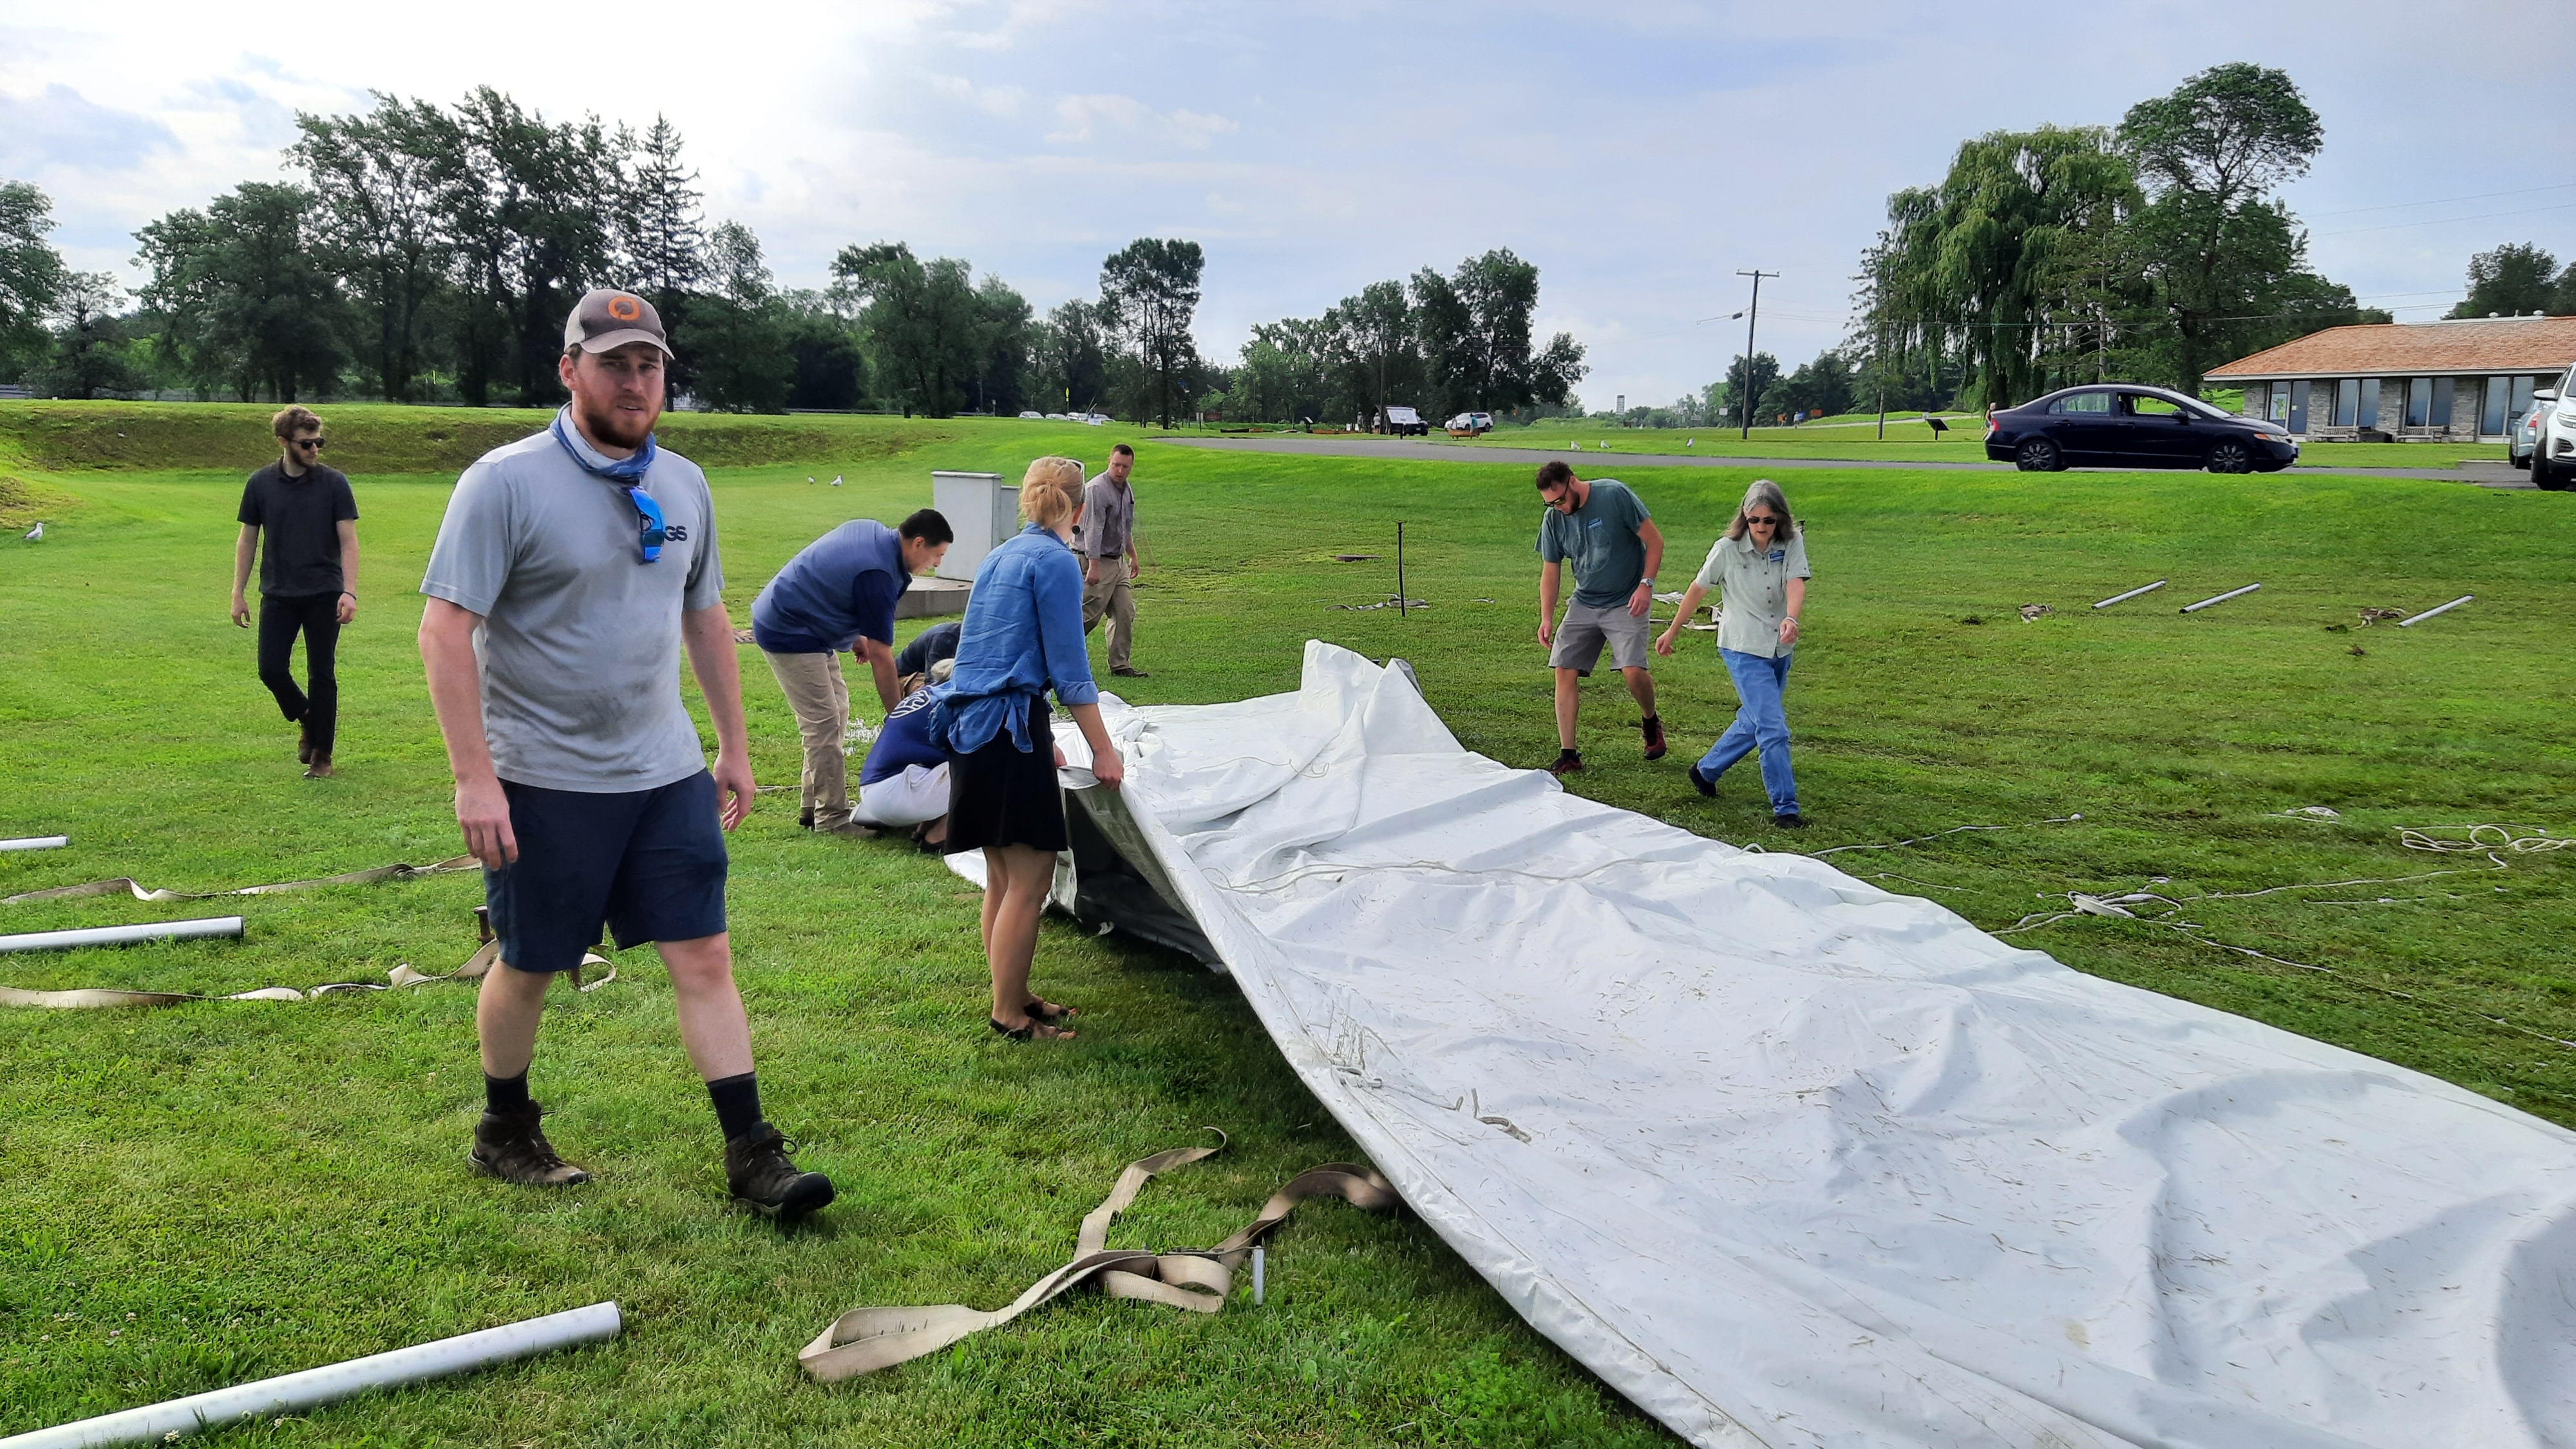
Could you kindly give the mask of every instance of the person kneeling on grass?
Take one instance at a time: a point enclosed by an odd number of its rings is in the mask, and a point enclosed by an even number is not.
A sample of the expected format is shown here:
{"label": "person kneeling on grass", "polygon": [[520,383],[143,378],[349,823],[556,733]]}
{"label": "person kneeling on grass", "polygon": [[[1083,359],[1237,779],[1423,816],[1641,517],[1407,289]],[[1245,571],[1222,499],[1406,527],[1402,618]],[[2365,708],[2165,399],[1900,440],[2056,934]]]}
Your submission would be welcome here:
{"label": "person kneeling on grass", "polygon": [[1124,767],[1101,719],[1082,631],[1083,577],[1069,543],[1082,503],[1083,471],[1071,458],[1045,457],[1030,464],[1019,493],[1026,528],[986,556],[976,573],[950,682],[935,708],[934,731],[950,760],[951,792],[946,847],[952,853],[981,849],[987,872],[982,928],[992,981],[991,1028],[1015,1040],[1070,1038],[1076,1034],[1060,1024],[1076,1012],[1033,995],[1028,984],[1039,917],[1068,838],[1046,691],[1069,709],[1092,751],[1091,770],[1102,787],[1120,788]]}
{"label": "person kneeling on grass", "polygon": [[1800,627],[1810,573],[1803,536],[1777,484],[1758,479],[1748,490],[1725,534],[1713,546],[1702,569],[1685,591],[1673,623],[1655,642],[1656,652],[1671,656],[1679,633],[1712,587],[1722,592],[1718,647],[1742,702],[1733,722],[1688,774],[1701,795],[1714,798],[1716,779],[1747,754],[1759,750],[1761,775],[1779,827],[1803,828],[1791,766],[1783,693]]}
{"label": "person kneeling on grass", "polygon": [[859,792],[851,819],[871,828],[914,827],[913,840],[925,853],[944,853],[951,784],[948,756],[935,737],[935,715],[945,690],[915,676],[907,676],[908,692],[887,717],[862,766]]}

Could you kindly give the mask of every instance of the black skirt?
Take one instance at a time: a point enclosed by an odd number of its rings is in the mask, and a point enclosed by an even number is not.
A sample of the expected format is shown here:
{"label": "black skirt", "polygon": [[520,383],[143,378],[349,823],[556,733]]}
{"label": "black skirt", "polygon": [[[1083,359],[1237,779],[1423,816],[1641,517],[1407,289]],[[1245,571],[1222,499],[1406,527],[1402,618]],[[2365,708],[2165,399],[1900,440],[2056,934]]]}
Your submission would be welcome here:
{"label": "black skirt", "polygon": [[1022,751],[1014,745],[1008,722],[986,744],[970,753],[950,755],[951,793],[945,852],[951,854],[1012,844],[1055,853],[1068,847],[1063,801],[1054,763],[1050,713],[1032,696],[1024,719],[1033,749]]}

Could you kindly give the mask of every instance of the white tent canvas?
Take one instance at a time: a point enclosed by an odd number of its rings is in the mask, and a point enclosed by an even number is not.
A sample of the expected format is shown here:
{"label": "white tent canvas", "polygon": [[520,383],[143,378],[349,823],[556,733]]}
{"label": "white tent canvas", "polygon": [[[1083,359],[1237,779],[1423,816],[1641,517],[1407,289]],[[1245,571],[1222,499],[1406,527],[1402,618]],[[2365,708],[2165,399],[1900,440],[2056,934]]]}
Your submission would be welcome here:
{"label": "white tent canvas", "polygon": [[1809,857],[1745,851],[1563,792],[1546,773],[1511,769],[1461,749],[1402,673],[1312,642],[1297,693],[1210,707],[1103,708],[1130,768],[1125,790],[1076,796],[1145,882],[1193,921],[1298,1073],[1427,1222],[1539,1330],[1694,1444],[1736,1446],[2206,1446],[2211,1449],[2576,1445],[2576,1135],[2441,1081],[2247,1020],[2074,972],[2040,952],[2009,946],[1935,903],[1885,892]]}

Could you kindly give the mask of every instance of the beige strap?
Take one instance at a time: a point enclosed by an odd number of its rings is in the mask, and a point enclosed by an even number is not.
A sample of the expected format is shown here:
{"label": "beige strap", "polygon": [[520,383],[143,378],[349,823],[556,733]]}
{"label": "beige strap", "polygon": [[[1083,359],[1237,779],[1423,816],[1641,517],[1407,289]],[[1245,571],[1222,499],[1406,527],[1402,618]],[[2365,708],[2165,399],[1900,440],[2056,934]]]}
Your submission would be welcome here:
{"label": "beige strap", "polygon": [[1400,1202],[1389,1183],[1372,1168],[1346,1163],[1325,1164],[1300,1174],[1271,1197],[1251,1224],[1214,1248],[1160,1253],[1107,1249],[1105,1242],[1110,1224],[1156,1174],[1197,1162],[1221,1150],[1220,1146],[1170,1150],[1127,1165],[1107,1198],[1080,1224],[1075,1259],[1042,1278],[1005,1308],[985,1313],[960,1305],[859,1309],[841,1315],[799,1353],[799,1363],[817,1382],[837,1382],[922,1357],[985,1329],[1001,1325],[1085,1283],[1095,1283],[1108,1295],[1207,1313],[1219,1312],[1232,1288],[1232,1272],[1258,1242],[1309,1197],[1336,1196],[1368,1211],[1392,1211]]}
{"label": "beige strap", "polygon": [[320,878],[259,885],[235,890],[191,893],[145,888],[129,876],[29,892],[0,899],[0,905],[26,903],[128,892],[137,900],[153,904],[230,896],[255,896],[337,885],[368,884],[391,880],[408,880],[480,867],[475,858],[467,854],[423,867],[400,863]]}

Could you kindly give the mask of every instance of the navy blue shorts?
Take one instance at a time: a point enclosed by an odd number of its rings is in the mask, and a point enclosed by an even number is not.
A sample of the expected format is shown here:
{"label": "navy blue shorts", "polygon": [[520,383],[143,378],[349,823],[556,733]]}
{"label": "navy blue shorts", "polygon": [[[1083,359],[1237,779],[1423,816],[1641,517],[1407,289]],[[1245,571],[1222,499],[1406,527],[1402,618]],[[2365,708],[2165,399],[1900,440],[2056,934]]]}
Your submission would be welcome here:
{"label": "navy blue shorts", "polygon": [[724,933],[728,859],[712,774],[705,771],[650,791],[596,794],[542,788],[503,780],[519,854],[514,865],[485,873],[487,901],[502,960],[516,970],[545,974],[572,969],[603,937],[604,924],[622,949],[644,942],[690,940]]}

